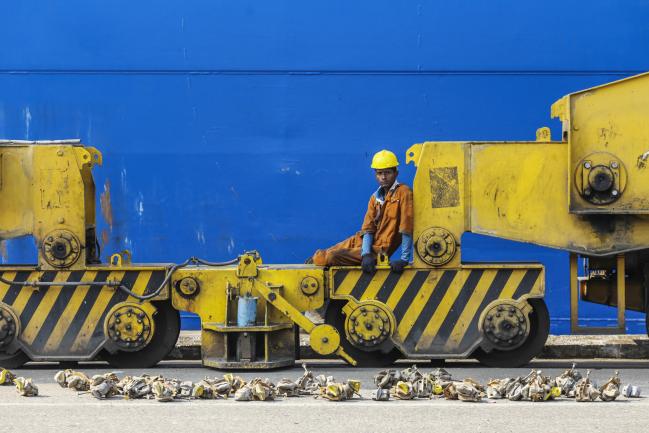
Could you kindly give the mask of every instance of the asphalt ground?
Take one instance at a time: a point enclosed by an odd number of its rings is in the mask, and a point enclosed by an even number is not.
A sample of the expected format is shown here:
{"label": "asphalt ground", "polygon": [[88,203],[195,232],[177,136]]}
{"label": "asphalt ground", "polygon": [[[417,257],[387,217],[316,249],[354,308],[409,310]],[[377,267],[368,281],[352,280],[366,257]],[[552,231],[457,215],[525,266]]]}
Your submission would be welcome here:
{"label": "asphalt ground", "polygon": [[[31,377],[39,387],[40,395],[32,398],[20,397],[13,386],[0,386],[0,408],[4,415],[0,421],[0,432],[165,432],[306,432],[310,431],[365,432],[503,432],[645,432],[649,430],[649,398],[629,399],[620,396],[615,402],[578,403],[571,399],[538,403],[501,400],[485,400],[479,403],[448,401],[442,399],[380,402],[372,401],[369,396],[373,388],[373,376],[379,369],[351,368],[337,361],[306,361],[314,374],[332,375],[340,381],[350,378],[362,380],[361,399],[343,402],[331,402],[307,396],[281,399],[271,402],[237,402],[233,400],[181,400],[165,403],[148,400],[125,400],[119,397],[99,401],[88,395],[61,388],[55,383],[53,376],[61,367],[57,364],[30,364],[14,372],[20,376]],[[471,378],[485,384],[490,378],[525,376],[532,368],[542,370],[545,375],[556,376],[571,365],[571,361],[537,360],[525,368],[509,369],[486,368],[469,361],[448,362],[445,367],[456,379]],[[619,369],[623,384],[630,383],[649,391],[649,361],[578,360],[578,367],[584,374],[588,367],[595,382],[603,382]],[[204,368],[196,361],[165,361],[155,368],[116,371],[119,376],[148,374],[197,381],[205,377],[221,376],[223,371]],[[269,371],[237,371],[245,379],[268,377],[275,382],[284,377],[296,379],[303,374],[298,363],[294,368]],[[112,371],[106,364],[89,363],[73,367],[89,375]],[[421,363],[417,366],[424,372],[433,368],[429,363]],[[411,363],[400,362],[392,368],[407,368]]]}

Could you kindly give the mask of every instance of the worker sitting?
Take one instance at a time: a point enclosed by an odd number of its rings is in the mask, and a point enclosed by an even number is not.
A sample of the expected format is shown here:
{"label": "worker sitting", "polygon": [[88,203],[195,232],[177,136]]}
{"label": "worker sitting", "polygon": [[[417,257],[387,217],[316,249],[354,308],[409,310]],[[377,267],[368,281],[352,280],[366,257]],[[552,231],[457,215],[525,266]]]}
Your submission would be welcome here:
{"label": "worker sitting", "polygon": [[413,212],[413,195],[411,190],[408,186],[397,181],[399,163],[395,154],[386,150],[382,150],[374,155],[371,166],[375,171],[376,179],[379,185],[378,190],[370,197],[366,214],[360,232],[325,250],[317,250],[310,261],[318,266],[351,266],[360,264],[364,272],[371,273],[375,272],[377,254],[386,254],[390,257],[401,244],[401,253],[398,259],[389,261],[392,272],[401,273],[406,265],[410,262],[412,252]]}

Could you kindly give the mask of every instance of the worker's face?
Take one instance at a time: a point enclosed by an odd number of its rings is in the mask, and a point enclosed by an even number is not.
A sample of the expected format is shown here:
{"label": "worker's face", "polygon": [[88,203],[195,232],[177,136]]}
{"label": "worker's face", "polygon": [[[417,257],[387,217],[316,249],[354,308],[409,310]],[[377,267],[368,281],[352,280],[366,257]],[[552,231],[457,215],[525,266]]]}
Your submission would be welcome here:
{"label": "worker's face", "polygon": [[375,175],[378,183],[381,187],[386,188],[390,188],[393,184],[397,178],[398,172],[396,168],[390,168],[386,169],[379,169],[375,170]]}

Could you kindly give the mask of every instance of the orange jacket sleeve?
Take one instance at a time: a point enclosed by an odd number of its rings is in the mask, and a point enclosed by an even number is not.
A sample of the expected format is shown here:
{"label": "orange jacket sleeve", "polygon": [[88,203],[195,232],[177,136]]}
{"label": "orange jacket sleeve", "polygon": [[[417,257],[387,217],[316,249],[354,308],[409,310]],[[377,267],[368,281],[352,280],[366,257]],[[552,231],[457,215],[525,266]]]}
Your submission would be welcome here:
{"label": "orange jacket sleeve", "polygon": [[400,219],[399,232],[407,234],[412,236],[413,232],[413,224],[414,219],[413,214],[413,194],[411,189],[404,186],[403,189],[403,194],[400,200]]}
{"label": "orange jacket sleeve", "polygon": [[376,224],[375,222],[376,218],[376,214],[377,208],[375,204],[375,198],[372,194],[368,203],[368,207],[365,215],[361,229],[360,235],[362,236],[366,233],[376,233]]}

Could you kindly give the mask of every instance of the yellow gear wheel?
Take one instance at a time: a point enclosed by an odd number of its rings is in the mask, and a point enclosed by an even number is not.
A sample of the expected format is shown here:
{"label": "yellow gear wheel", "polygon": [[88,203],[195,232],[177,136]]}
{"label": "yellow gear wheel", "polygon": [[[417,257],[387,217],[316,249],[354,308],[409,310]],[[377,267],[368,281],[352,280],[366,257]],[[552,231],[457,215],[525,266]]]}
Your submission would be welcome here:
{"label": "yellow gear wheel", "polygon": [[340,347],[340,336],[337,330],[333,326],[325,324],[321,324],[314,327],[310,333],[310,344],[314,351],[322,355],[328,355],[333,353]]}

